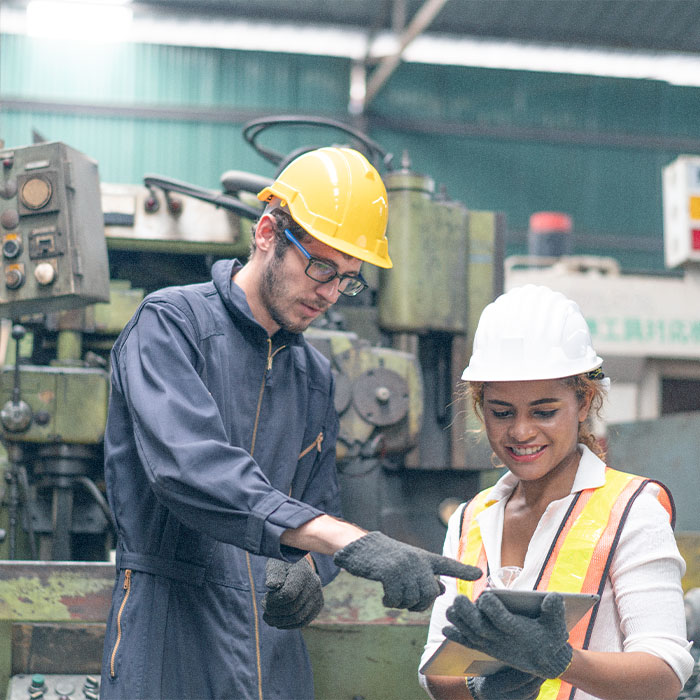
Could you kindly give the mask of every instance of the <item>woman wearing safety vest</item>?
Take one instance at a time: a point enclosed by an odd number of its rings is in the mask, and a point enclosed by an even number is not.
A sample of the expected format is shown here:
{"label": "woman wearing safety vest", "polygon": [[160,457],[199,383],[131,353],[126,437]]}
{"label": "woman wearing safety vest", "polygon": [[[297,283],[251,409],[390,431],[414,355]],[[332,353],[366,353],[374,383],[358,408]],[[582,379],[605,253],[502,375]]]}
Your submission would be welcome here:
{"label": "woman wearing safety vest", "polygon": [[[421,683],[435,700],[469,699],[482,700],[667,700],[675,700],[694,667],[686,632],[681,578],[686,568],[673,536],[674,509],[670,494],[662,484],[607,467],[586,419],[600,410],[609,382],[601,371],[602,360],[593,349],[587,324],[575,302],[545,287],[529,285],[506,292],[483,311],[476,331],[472,357],[462,377],[495,455],[508,470],[497,483],[454,512],[448,527],[443,553],[489,573],[476,581],[442,580],[448,592],[435,601],[421,668],[446,638],[499,659],[506,667],[486,676],[421,676]],[[513,589],[548,591],[535,618],[511,613],[488,587],[498,587],[503,570],[514,574]],[[562,593],[597,593],[599,601],[567,632]]]}

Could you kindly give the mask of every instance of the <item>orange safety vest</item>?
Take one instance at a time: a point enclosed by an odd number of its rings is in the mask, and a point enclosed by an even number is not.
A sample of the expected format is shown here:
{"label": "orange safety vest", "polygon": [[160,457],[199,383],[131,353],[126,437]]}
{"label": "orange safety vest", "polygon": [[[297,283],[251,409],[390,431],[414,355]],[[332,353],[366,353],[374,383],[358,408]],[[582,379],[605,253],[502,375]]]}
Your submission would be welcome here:
{"label": "orange safety vest", "polygon": [[[586,489],[576,493],[554,538],[536,582],[535,589],[577,593],[594,593],[601,596],[623,527],[632,504],[647,484],[653,482],[660,486],[658,500],[668,512],[672,528],[675,524],[675,508],[671,494],[665,486],[657,481],[622,472],[606,467],[605,473],[606,481],[602,487]],[[496,502],[490,495],[493,487],[479,493],[464,507],[457,559],[463,563],[476,566],[486,572],[488,564],[476,516]],[[600,601],[571,630],[569,642],[574,648],[588,649]],[[573,700],[575,688],[560,679],[548,679],[543,685],[536,700]],[[486,586],[486,575],[475,581],[457,580],[458,593],[475,600]]]}

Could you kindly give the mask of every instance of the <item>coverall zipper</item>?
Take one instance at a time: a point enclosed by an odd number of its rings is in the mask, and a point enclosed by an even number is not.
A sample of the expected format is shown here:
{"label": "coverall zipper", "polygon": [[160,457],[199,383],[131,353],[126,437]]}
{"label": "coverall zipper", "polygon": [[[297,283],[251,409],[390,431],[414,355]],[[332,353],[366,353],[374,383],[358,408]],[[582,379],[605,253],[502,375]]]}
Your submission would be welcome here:
{"label": "coverall zipper", "polygon": [[112,678],[115,678],[115,658],[120,644],[122,633],[121,622],[122,614],[130,594],[131,588],[131,569],[125,569],[123,588],[125,592],[124,596],[118,611],[117,620],[117,636],[110,659],[110,674]]}
{"label": "coverall zipper", "polygon": [[[256,659],[258,682],[258,694],[259,700],[263,700],[261,659],[259,626],[255,584],[252,573],[250,554],[246,551],[246,559],[251,590],[252,603],[254,615],[254,625],[256,649]],[[274,356],[286,346],[281,346],[272,353],[272,342],[269,337],[267,340],[268,348],[266,367],[262,380],[257,405],[252,439],[250,453],[253,458],[257,434],[258,424],[266,381],[268,373],[272,368],[272,361]]]}
{"label": "coverall zipper", "polygon": [[266,364],[266,369],[264,373],[260,389],[255,418],[254,425],[253,435],[250,452],[251,456],[253,456],[256,442],[258,424],[264,390],[268,372],[272,370],[272,361],[275,355],[287,346],[281,346],[272,353],[272,342],[270,338],[267,339],[268,347],[268,354]]}

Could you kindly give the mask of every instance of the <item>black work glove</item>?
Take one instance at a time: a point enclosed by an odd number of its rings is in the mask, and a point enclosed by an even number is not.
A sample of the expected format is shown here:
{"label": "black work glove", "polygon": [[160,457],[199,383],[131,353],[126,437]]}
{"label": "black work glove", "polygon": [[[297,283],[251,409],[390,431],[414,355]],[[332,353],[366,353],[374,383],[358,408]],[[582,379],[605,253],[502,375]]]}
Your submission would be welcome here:
{"label": "black work glove", "polygon": [[467,686],[474,700],[536,700],[544,679],[532,675],[513,668],[505,668],[489,676],[479,676],[467,678]]}
{"label": "black work glove", "polygon": [[467,580],[474,580],[482,577],[482,571],[475,567],[465,565],[453,559],[435,554],[393,539],[375,530],[350,543],[334,554],[334,562],[355,576],[380,581],[384,588],[383,604],[387,607],[407,608],[411,611],[422,611],[430,607],[436,597],[445,591],[444,585],[436,579],[436,575],[445,575]]}
{"label": "black work glove", "polygon": [[263,599],[262,604],[264,610],[263,619],[268,625],[282,629],[296,629],[309,624],[322,609],[324,602],[321,580],[305,556],[293,563],[270,558],[266,566],[266,582],[267,591]]}
{"label": "black work glove", "polygon": [[563,597],[557,593],[549,593],[544,597],[538,618],[532,618],[511,613],[496,596],[487,590],[482,593],[474,604],[465,596],[457,596],[446,612],[447,619],[453,626],[444,627],[443,632],[448,639],[490,655],[512,667],[545,679],[558,677],[568,668],[572,657],[572,648],[568,642],[568,633],[565,622]]}

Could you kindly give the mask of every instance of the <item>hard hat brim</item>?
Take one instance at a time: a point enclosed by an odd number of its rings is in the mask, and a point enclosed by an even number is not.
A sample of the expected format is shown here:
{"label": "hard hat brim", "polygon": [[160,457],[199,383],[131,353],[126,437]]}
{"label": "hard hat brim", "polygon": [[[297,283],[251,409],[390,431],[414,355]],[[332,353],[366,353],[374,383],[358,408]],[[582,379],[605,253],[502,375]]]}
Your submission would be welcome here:
{"label": "hard hat brim", "polygon": [[596,355],[595,361],[581,364],[579,368],[569,367],[565,370],[560,367],[529,367],[509,368],[502,371],[495,371],[491,369],[482,369],[469,365],[463,372],[461,376],[462,381],[487,382],[526,381],[533,381],[555,379],[563,379],[588,373],[602,366],[604,360]]}

